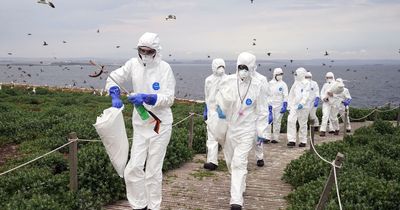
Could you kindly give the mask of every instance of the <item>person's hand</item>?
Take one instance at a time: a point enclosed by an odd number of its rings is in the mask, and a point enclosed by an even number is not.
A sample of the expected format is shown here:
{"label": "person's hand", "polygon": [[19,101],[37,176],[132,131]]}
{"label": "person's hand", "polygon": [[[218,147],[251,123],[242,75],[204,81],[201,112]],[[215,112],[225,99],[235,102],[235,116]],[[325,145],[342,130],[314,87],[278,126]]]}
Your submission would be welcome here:
{"label": "person's hand", "polygon": [[136,105],[142,105],[144,101],[144,96],[147,94],[138,93],[133,95],[128,96],[128,101],[133,104]]}
{"label": "person's hand", "polygon": [[287,111],[287,107],[288,103],[285,101],[284,103],[283,101],[282,107],[280,113],[285,113]]}
{"label": "person's hand", "polygon": [[268,123],[269,124],[271,124],[273,122],[273,118],[272,107],[270,104],[269,108]]}
{"label": "person's hand", "polygon": [[143,94],[143,102],[149,105],[155,105],[157,101],[157,94]]}
{"label": "person's hand", "polygon": [[316,97],[314,101],[314,107],[318,107],[319,102],[320,98],[318,97]]}
{"label": "person's hand", "polygon": [[207,118],[208,110],[207,105],[206,103],[204,109],[203,113],[203,117],[204,121],[206,121],[208,117]]}
{"label": "person's hand", "polygon": [[109,92],[112,99],[112,107],[119,108],[121,108],[123,105],[123,103],[121,99],[120,98],[120,90],[118,86],[114,86],[109,89]]}
{"label": "person's hand", "polygon": [[351,100],[349,97],[347,100],[346,98],[343,102],[344,106],[346,106],[346,107],[350,105],[351,101]]}
{"label": "person's hand", "polygon": [[220,107],[219,105],[218,105],[216,110],[218,114],[218,117],[221,119],[226,119],[226,117],[224,113]]}

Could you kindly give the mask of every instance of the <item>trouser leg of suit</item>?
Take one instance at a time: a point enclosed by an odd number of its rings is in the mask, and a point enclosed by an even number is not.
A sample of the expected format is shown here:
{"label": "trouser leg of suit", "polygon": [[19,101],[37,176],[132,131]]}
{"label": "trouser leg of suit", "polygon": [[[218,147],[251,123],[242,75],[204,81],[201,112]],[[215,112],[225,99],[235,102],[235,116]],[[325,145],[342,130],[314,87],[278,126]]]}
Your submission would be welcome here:
{"label": "trouser leg of suit", "polygon": [[344,119],[345,114],[345,110],[341,109],[340,108],[339,113],[343,122],[346,120],[347,121],[347,125],[346,129],[349,130],[351,130],[351,125],[349,117],[349,113],[347,113],[347,119]]}
{"label": "trouser leg of suit", "polygon": [[227,135],[226,143],[224,149],[224,153],[226,161],[229,166],[231,173],[231,197],[230,204],[238,204],[243,206],[243,193],[246,187],[247,166],[248,160],[248,155],[254,143],[255,134],[256,133],[238,137],[236,137]]}
{"label": "trouser leg of suit", "polygon": [[310,110],[310,119],[313,120],[314,120],[314,124],[312,125],[316,126],[319,126],[319,120],[316,114],[317,108],[317,107],[312,106],[312,108]]}
{"label": "trouser leg of suit", "polygon": [[339,110],[337,108],[332,106],[331,109],[330,114],[329,121],[332,125],[332,128],[335,130],[339,130],[339,126],[338,115],[337,117]]}
{"label": "trouser leg of suit", "polygon": [[308,120],[309,110],[308,108],[304,108],[302,109],[297,111],[297,117],[299,124],[299,139],[301,143],[307,143],[307,137],[308,139],[307,132],[307,128]]}
{"label": "trouser leg of suit", "polygon": [[212,135],[207,126],[207,140],[206,144],[207,148],[207,162],[210,162],[216,165],[218,165],[218,143],[214,136]]}
{"label": "trouser leg of suit", "polygon": [[291,109],[289,112],[288,118],[287,121],[287,136],[288,142],[296,142],[296,133],[297,135],[296,127],[296,123],[298,119],[297,112],[299,111],[296,109]]}
{"label": "trouser leg of suit", "polygon": [[266,138],[269,140],[272,140],[272,134],[271,130],[272,128],[272,124],[268,124],[266,130],[267,130],[266,134]]}
{"label": "trouser leg of suit", "polygon": [[[151,209],[159,210],[162,197],[162,166],[168,144],[171,136],[172,126],[170,125],[164,125],[160,126],[165,128],[161,130],[160,135],[154,135],[150,137],[146,137],[141,133],[152,129],[152,125],[150,126],[135,126],[134,131],[133,144],[131,150],[131,157],[125,169],[124,174],[127,192],[127,198],[132,208],[137,209],[143,208],[147,206]],[[146,169],[144,172],[144,166],[146,162]]]}
{"label": "trouser leg of suit", "polygon": [[264,146],[263,142],[259,143],[256,137],[255,139],[255,148],[254,146],[255,150],[256,160],[263,160],[264,155],[263,152],[263,144]]}
{"label": "trouser leg of suit", "polygon": [[273,135],[271,140],[275,140],[279,142],[279,139],[281,127],[281,122],[283,114],[281,113],[280,112],[282,107],[280,105],[279,107],[273,108]]}
{"label": "trouser leg of suit", "polygon": [[322,132],[326,132],[327,128],[328,121],[330,118],[331,107],[332,107],[331,105],[325,102],[324,102],[322,106],[322,115],[323,113],[322,120],[320,130]]}

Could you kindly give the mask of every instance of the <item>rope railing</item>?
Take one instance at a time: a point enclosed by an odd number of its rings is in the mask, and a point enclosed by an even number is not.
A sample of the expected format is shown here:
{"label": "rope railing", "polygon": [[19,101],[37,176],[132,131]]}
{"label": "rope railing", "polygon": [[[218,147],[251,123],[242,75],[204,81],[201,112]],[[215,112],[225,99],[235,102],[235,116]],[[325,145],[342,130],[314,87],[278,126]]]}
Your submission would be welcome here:
{"label": "rope railing", "polygon": [[[360,118],[353,118],[349,117],[350,120],[353,121],[358,121],[363,120],[370,116],[371,115],[375,112],[384,113],[388,112],[393,111],[399,108],[399,106],[397,106],[388,110],[379,110],[378,108],[374,108],[370,113]],[[388,104],[390,103],[385,103]],[[379,106],[382,107],[384,106]]]}
{"label": "rope railing", "polygon": [[[66,146],[76,141],[81,142],[101,142],[101,140],[97,139],[82,139],[76,138],[78,139],[74,139],[51,151],[44,154],[29,161],[15,167],[4,172],[0,173],[0,176],[4,175],[15,170],[27,165],[36,161],[52,153],[57,151]],[[171,126],[175,126],[183,122],[191,117],[192,116],[197,114],[195,113],[190,113],[189,115]],[[134,138],[128,138],[130,140]]]}

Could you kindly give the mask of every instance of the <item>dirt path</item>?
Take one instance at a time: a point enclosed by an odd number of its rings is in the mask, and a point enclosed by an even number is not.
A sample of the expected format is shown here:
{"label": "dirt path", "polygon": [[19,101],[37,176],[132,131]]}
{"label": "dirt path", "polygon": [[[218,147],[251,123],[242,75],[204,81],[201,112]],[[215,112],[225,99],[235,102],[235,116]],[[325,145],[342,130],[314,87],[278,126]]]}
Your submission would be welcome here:
{"label": "dirt path", "polygon": [[[170,171],[164,174],[163,189],[163,196],[162,209],[202,210],[211,209],[229,209],[230,191],[230,176],[223,161],[218,170],[214,172],[208,172],[202,168],[203,164],[206,159],[205,154],[199,154],[194,157],[192,162],[188,162],[178,169]],[[303,154],[305,150],[309,150],[309,144],[304,148],[288,148],[286,145],[286,134],[281,134],[281,143],[275,144],[264,144],[265,166],[260,168],[256,166],[255,154],[252,150],[249,157],[247,183],[247,187],[244,196],[245,201],[244,205],[244,209],[251,209],[258,210],[263,209],[268,210],[285,209],[287,205],[286,200],[283,198],[291,192],[291,185],[284,183],[281,179],[285,167],[291,160],[296,159]],[[114,210],[131,209],[127,201],[119,201],[114,204],[104,207],[108,210]],[[335,136],[329,134],[323,138],[316,136],[315,140],[317,144],[325,142],[336,141],[342,139],[343,135]],[[351,123],[354,130],[371,122],[364,122],[362,123]],[[223,159],[222,151],[219,158]]]}

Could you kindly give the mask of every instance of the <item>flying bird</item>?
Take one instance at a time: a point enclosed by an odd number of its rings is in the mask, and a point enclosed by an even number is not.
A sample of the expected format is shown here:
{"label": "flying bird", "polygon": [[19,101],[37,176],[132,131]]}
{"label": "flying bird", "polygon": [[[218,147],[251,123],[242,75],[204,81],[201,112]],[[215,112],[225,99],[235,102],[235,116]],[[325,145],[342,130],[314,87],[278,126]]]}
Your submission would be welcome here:
{"label": "flying bird", "polygon": [[210,55],[208,55],[207,58],[210,58]]}
{"label": "flying bird", "polygon": [[63,41],[63,43],[68,43],[65,41]]}
{"label": "flying bird", "polygon": [[51,1],[47,0],[38,0],[37,3],[46,4],[53,8],[55,8],[55,6]]}
{"label": "flying bird", "polygon": [[43,44],[43,46],[47,46],[48,45],[46,41],[44,41]]}
{"label": "flying bird", "polygon": [[290,63],[293,63],[293,60],[291,58]]}
{"label": "flying bird", "polygon": [[171,19],[176,20],[176,16],[174,15],[170,15],[172,14],[169,15],[164,19],[169,20],[173,20]]}
{"label": "flying bird", "polygon": [[254,0],[250,0],[250,1],[253,5]]}
{"label": "flying bird", "polygon": [[254,41],[252,45],[255,46],[256,44]]}
{"label": "flying bird", "polygon": [[33,34],[29,33],[27,35],[29,36]]}
{"label": "flying bird", "polygon": [[329,55],[327,51],[326,50],[324,56],[328,56]]}
{"label": "flying bird", "polygon": [[9,51],[8,55],[12,55],[11,51],[10,53]]}
{"label": "flying bird", "polygon": [[116,48],[120,48],[119,44],[117,47],[116,45]]}
{"label": "flying bird", "polygon": [[254,39],[253,37],[253,41],[256,41],[255,37]]}
{"label": "flying bird", "polygon": [[100,30],[98,28],[97,33],[100,33]]}
{"label": "flying bird", "polygon": [[271,56],[271,53],[269,52],[266,54],[269,56]]}

